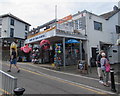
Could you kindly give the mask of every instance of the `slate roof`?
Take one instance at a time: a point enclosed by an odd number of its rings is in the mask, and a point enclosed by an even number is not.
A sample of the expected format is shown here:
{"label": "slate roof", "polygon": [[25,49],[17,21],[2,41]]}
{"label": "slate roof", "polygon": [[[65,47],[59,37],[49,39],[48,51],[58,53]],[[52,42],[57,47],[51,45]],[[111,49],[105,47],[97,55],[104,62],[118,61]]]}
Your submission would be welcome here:
{"label": "slate roof", "polygon": [[2,15],[0,15],[0,18],[9,17],[10,17],[17,20],[30,26],[32,26],[30,24],[26,22],[15,16],[10,13]]}
{"label": "slate roof", "polygon": [[120,9],[112,11],[102,14],[103,15],[99,15],[107,20],[120,11]]}

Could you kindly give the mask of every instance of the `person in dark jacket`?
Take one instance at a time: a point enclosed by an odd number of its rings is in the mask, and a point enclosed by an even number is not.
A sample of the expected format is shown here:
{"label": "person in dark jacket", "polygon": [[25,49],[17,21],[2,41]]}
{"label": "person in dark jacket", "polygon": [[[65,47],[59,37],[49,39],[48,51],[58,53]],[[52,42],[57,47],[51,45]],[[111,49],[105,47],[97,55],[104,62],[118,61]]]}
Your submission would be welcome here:
{"label": "person in dark jacket", "polygon": [[102,50],[101,50],[99,54],[98,54],[96,59],[97,69],[98,75],[100,80],[98,81],[101,83],[103,83],[103,74],[102,73],[100,59],[101,61],[102,55],[101,54],[105,52]]}
{"label": "person in dark jacket", "polygon": [[20,70],[17,65],[17,54],[14,47],[13,49],[12,47],[12,50],[10,54],[10,66],[8,72],[12,72],[11,71],[12,64],[14,64],[18,71],[17,71],[19,74]]}

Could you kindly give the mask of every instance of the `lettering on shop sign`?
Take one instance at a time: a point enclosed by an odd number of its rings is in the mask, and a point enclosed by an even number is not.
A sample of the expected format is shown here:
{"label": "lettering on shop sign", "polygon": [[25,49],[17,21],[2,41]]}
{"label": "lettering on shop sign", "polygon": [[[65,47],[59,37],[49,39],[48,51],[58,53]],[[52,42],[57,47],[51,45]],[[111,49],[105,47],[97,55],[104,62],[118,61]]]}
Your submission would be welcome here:
{"label": "lettering on shop sign", "polygon": [[39,35],[41,36],[37,36],[33,38],[29,39],[29,41],[32,41],[37,40],[41,38],[45,37],[45,35]]}

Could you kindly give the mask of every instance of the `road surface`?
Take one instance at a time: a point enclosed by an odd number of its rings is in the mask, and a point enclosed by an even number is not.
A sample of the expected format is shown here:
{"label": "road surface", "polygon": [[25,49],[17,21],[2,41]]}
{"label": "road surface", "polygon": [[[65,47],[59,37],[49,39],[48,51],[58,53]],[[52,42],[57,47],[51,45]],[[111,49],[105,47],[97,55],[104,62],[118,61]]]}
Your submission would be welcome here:
{"label": "road surface", "polygon": [[26,89],[25,94],[114,94],[114,93],[110,91],[110,87],[106,87],[99,83],[98,80],[98,79],[91,78],[78,75],[71,74],[57,71],[52,70],[37,66],[38,65],[34,65],[27,63],[21,63],[19,62],[18,64],[20,68],[20,73],[17,73],[17,69],[13,67],[12,70],[12,72],[7,72],[7,71],[9,67],[9,62],[2,64],[2,70],[18,78],[18,87],[22,87]]}

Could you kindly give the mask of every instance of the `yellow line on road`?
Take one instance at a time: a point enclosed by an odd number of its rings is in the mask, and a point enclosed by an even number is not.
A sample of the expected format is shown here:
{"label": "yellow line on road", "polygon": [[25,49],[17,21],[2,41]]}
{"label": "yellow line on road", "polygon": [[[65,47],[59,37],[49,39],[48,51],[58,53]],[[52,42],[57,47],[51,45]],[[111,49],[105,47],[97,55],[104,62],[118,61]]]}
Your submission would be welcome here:
{"label": "yellow line on road", "polygon": [[81,86],[77,84],[74,84],[74,83],[63,80],[62,80],[55,78],[49,76],[49,77],[45,75],[35,72],[22,68],[20,68],[20,69],[31,73],[37,75],[41,76],[54,80],[65,83],[71,85],[81,88],[94,92],[98,94],[105,94],[107,93],[97,91],[86,87]]}
{"label": "yellow line on road", "polygon": [[10,94],[10,93],[0,88],[0,91],[6,94]]}
{"label": "yellow line on road", "polygon": [[[52,80],[54,80],[65,83],[71,85],[81,88],[94,92],[98,94],[108,94],[104,92],[97,91],[93,89],[88,88],[77,84],[70,82],[60,79],[55,78],[48,76],[35,72],[28,70],[29,69],[19,68],[22,70],[30,73],[44,77],[48,78]],[[6,64],[7,66],[9,65],[7,64]]]}

